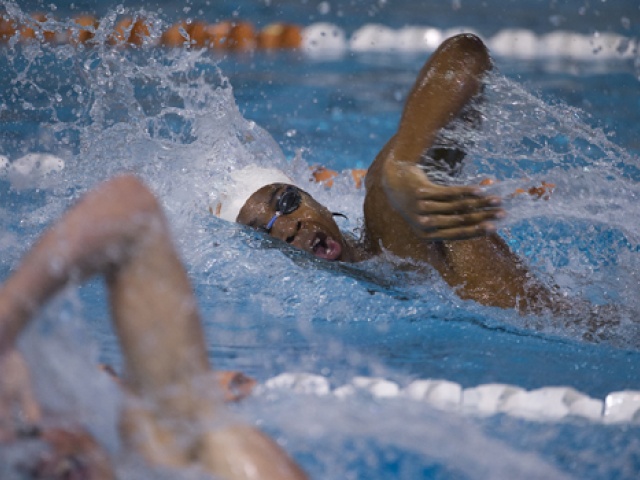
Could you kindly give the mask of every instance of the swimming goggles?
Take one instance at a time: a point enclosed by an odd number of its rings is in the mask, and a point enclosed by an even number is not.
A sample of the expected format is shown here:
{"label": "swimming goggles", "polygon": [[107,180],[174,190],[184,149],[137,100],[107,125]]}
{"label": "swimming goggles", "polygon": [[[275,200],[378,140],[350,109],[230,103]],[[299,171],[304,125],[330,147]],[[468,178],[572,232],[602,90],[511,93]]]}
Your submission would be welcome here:
{"label": "swimming goggles", "polygon": [[268,223],[265,228],[267,233],[271,230],[276,221],[279,216],[289,214],[295,211],[300,206],[302,198],[299,189],[294,186],[288,185],[278,199],[275,214]]}

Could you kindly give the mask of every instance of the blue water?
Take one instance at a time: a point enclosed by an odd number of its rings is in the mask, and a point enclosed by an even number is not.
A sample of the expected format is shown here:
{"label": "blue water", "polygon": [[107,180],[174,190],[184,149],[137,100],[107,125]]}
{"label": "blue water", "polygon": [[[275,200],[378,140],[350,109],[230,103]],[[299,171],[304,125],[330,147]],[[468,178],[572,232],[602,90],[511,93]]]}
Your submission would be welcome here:
{"label": "blue water", "polygon": [[[321,164],[334,169],[366,168],[396,127],[405,96],[427,54],[348,53],[336,58],[311,58],[301,53],[223,56],[152,49],[140,52],[62,47],[23,46],[3,49],[0,71],[9,72],[0,82],[0,153],[14,160],[32,151],[52,152],[66,160],[64,172],[40,178],[0,177],[0,274],[3,279],[40,232],[84,191],[102,179],[125,170],[139,173],[162,200],[200,303],[211,360],[218,368],[240,369],[262,381],[286,371],[321,374],[338,387],[357,375],[381,376],[405,385],[413,379],[441,378],[469,387],[494,381],[529,388],[565,384],[600,400],[611,391],[640,388],[639,285],[638,171],[640,154],[638,72],[633,60],[603,62],[496,59],[497,70],[488,87],[484,127],[469,156],[462,179],[499,178],[504,192],[544,179],[558,185],[550,201],[513,200],[500,232],[541,277],[554,281],[570,295],[617,306],[623,324],[606,328],[599,342],[585,341],[583,329],[556,324],[552,318],[530,318],[460,300],[441,280],[402,272],[380,259],[351,267],[331,266],[278,246],[258,234],[214,218],[207,212],[228,167],[257,162],[289,169],[298,181],[306,180],[309,165]],[[537,423],[499,416],[482,419],[435,411],[427,405],[404,399],[378,400],[363,396],[345,400],[282,393],[256,397],[236,407],[238,414],[259,423],[277,437],[314,478],[561,478],[636,478],[640,470],[638,425],[605,425],[579,420]],[[264,24],[274,17],[304,23],[329,19],[351,32],[366,23],[381,22],[396,28],[408,23],[445,27],[467,25],[488,35],[507,26],[523,26],[540,33],[562,28],[587,33],[603,29],[637,38],[640,15],[624,2],[537,4],[514,2],[438,7],[408,2],[330,4],[330,13],[319,14],[319,2],[243,2],[214,8],[194,1],[183,8],[156,2],[126,5],[133,12],[141,6],[167,23],[188,14],[212,20],[234,14]],[[49,311],[45,330],[31,333],[35,347],[53,351],[52,379],[89,379],[92,374],[73,363],[56,345],[70,343],[82,356],[120,366],[121,358],[109,323],[102,282],[95,281],[80,289],[71,289]],[[347,213],[344,229],[355,231],[362,222],[362,194],[343,179],[331,191],[310,183],[309,191],[332,209]],[[59,16],[87,9],[105,16],[116,7],[100,2],[75,2],[74,7],[58,5]],[[76,411],[107,410],[107,401],[85,392]],[[114,433],[94,424],[97,434],[109,444]],[[49,8],[41,3],[20,2],[26,12]],[[510,15],[492,15],[499,7]]]}

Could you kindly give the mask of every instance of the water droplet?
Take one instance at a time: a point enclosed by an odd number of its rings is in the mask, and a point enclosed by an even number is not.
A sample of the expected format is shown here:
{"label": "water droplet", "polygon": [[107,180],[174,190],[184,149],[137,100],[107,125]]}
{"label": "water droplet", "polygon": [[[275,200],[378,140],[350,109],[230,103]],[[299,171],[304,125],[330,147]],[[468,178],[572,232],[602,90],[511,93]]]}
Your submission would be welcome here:
{"label": "water droplet", "polygon": [[558,27],[562,25],[565,21],[565,17],[561,15],[553,15],[549,17],[549,21],[554,27]]}
{"label": "water droplet", "polygon": [[631,20],[627,17],[621,17],[620,22],[621,20],[621,24],[625,29],[629,30],[631,26]]}
{"label": "water droplet", "polygon": [[319,3],[317,8],[319,13],[322,15],[325,15],[331,12],[331,6],[329,2],[325,1]]}

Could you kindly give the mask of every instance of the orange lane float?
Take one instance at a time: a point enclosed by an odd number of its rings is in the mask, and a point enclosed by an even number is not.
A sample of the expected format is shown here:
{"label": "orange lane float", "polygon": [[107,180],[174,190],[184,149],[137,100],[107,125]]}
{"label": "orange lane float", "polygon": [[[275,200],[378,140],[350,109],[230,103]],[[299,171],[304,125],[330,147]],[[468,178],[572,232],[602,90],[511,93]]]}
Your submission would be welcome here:
{"label": "orange lane float", "polygon": [[[268,25],[258,32],[250,22],[238,20],[222,21],[212,24],[199,20],[181,20],[168,27],[161,35],[158,43],[162,46],[172,48],[184,47],[207,48],[220,51],[249,52],[256,50],[289,50],[301,48],[303,39],[301,26],[280,22]],[[95,33],[100,24],[95,16],[88,14],[77,16],[73,20],[77,27],[57,32],[52,30],[53,26],[46,28],[45,24],[52,19],[51,15],[40,13],[34,13],[31,20],[19,22],[9,17],[0,15],[0,43],[6,42],[19,32],[21,40],[37,40],[47,42],[66,42],[77,45],[95,42]],[[106,43],[115,46],[142,46],[151,36],[151,25],[148,20],[140,17],[126,17],[117,22],[112,33],[107,38]]]}
{"label": "orange lane float", "polygon": [[267,26],[258,33],[257,40],[257,48],[265,50],[292,49],[298,49],[302,44],[302,33],[301,29],[298,25],[279,23],[275,23]]}
{"label": "orange lane float", "polygon": [[17,27],[16,23],[13,19],[0,16],[0,42],[5,42],[9,41],[9,39],[15,35],[17,31]]}
{"label": "orange lane float", "polygon": [[74,44],[84,44],[92,40],[99,25],[97,18],[91,15],[81,15],[73,19],[74,23],[78,24],[78,28],[71,29],[69,33],[69,41]]}
{"label": "orange lane float", "polygon": [[489,186],[495,184],[496,182],[495,180],[488,178],[482,179],[479,183],[480,186]]}
{"label": "orange lane float", "polygon": [[303,40],[302,29],[299,25],[291,24],[284,24],[280,38],[280,48],[285,49],[299,49],[302,45]]}
{"label": "orange lane float", "polygon": [[148,39],[151,35],[149,22],[142,18],[137,18],[132,27],[130,33],[128,41],[129,44],[140,46],[144,43],[145,39]]}
{"label": "orange lane float", "polygon": [[252,49],[255,44],[255,36],[252,25],[245,22],[235,23],[225,21],[214,24],[207,24],[201,21],[193,21],[191,22],[181,21],[174,24],[165,31],[161,36],[160,45],[171,48],[190,46],[198,48],[210,48],[218,50],[225,49],[241,50]]}
{"label": "orange lane float", "polygon": [[187,32],[189,36],[190,44],[195,47],[201,48],[205,47],[209,47],[211,39],[207,29],[208,25],[204,22],[200,21],[194,21],[188,26]]}
{"label": "orange lane float", "polygon": [[109,38],[109,43],[113,45],[121,45],[126,44],[139,46],[143,45],[144,41],[150,37],[150,25],[144,18],[137,18],[133,19],[129,17],[121,20],[116,24],[114,31]]}
{"label": "orange lane float", "polygon": [[56,37],[56,32],[51,30],[46,30],[43,25],[48,19],[44,13],[35,13],[31,15],[33,21],[26,25],[23,25],[20,29],[20,38],[23,40],[43,40],[46,42],[54,42]]}
{"label": "orange lane float", "polygon": [[[329,169],[323,166],[311,166],[311,175],[310,180],[324,185],[330,188],[333,186],[334,178],[340,174],[337,171]],[[367,171],[366,169],[352,169],[347,171],[350,173],[357,189],[361,188],[363,179],[366,175]]]}
{"label": "orange lane float", "polygon": [[222,50],[226,48],[227,43],[232,27],[232,23],[229,21],[224,21],[208,25],[206,31],[209,40],[208,47],[217,50]]}
{"label": "orange lane float", "polygon": [[179,21],[167,29],[161,36],[160,45],[171,48],[190,46],[201,48],[210,46],[213,40],[209,25],[201,21]]}
{"label": "orange lane float", "polygon": [[533,197],[540,199],[549,200],[555,188],[555,184],[542,181],[540,186],[534,186],[527,189],[519,188],[515,190],[511,196],[513,197],[524,194],[528,194]]}
{"label": "orange lane float", "polygon": [[350,171],[356,185],[356,188],[361,188],[362,184],[362,183],[365,179],[367,173],[367,169],[354,169]]}
{"label": "orange lane float", "polygon": [[[555,189],[556,185],[543,180],[539,186],[534,186],[527,188],[518,188],[512,193],[507,198],[513,198],[520,195],[527,194],[538,199],[549,200]],[[488,178],[482,180],[479,184],[482,186],[489,186],[497,183],[496,180]]]}
{"label": "orange lane float", "polygon": [[256,47],[256,35],[255,30],[252,24],[248,22],[240,22],[236,23],[233,23],[227,41],[227,48],[232,51],[243,52],[254,50]]}
{"label": "orange lane float", "polygon": [[181,47],[189,42],[189,32],[190,24],[184,21],[182,21],[172,25],[166,30],[163,33],[160,40],[160,44],[163,46],[172,48],[177,47]]}
{"label": "orange lane float", "polygon": [[338,172],[334,170],[328,169],[323,166],[313,166],[309,168],[312,170],[310,180],[320,183],[328,187],[333,187],[333,179],[338,176]]}
{"label": "orange lane float", "polygon": [[210,25],[200,21],[187,22],[182,21],[173,25],[162,34],[160,44],[170,48],[189,46],[200,48],[212,48],[217,50],[226,49],[236,51],[249,51],[255,49],[256,43],[256,37],[253,25],[247,22],[222,22]]}

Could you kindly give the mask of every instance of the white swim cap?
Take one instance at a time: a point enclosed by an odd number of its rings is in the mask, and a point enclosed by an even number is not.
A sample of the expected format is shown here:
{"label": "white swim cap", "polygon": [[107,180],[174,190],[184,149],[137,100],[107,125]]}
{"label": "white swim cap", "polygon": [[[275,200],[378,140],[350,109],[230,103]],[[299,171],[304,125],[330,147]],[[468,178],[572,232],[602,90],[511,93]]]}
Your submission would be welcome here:
{"label": "white swim cap", "polygon": [[224,188],[219,200],[219,203],[216,209],[216,214],[221,218],[231,222],[235,222],[241,209],[252,194],[264,186],[275,183],[281,183],[294,184],[293,180],[280,170],[275,168],[270,168],[253,165],[230,172],[231,181]]}

